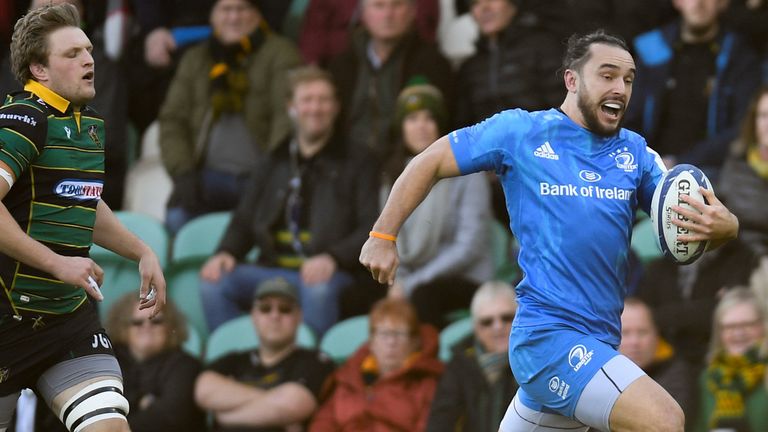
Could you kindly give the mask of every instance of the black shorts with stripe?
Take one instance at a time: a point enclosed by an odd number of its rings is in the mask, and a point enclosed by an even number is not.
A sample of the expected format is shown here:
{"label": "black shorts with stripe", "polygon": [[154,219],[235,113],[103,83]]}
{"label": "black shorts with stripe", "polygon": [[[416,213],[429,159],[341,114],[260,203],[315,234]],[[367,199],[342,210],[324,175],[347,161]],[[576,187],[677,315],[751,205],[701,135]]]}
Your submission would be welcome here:
{"label": "black shorts with stripe", "polygon": [[0,316],[0,397],[16,392],[24,388],[35,389],[39,377],[48,369],[56,364],[67,360],[95,354],[106,354],[114,356],[111,342],[100,322],[95,305],[89,300],[72,313],[60,315],[38,314],[25,314],[20,321],[10,315]]}

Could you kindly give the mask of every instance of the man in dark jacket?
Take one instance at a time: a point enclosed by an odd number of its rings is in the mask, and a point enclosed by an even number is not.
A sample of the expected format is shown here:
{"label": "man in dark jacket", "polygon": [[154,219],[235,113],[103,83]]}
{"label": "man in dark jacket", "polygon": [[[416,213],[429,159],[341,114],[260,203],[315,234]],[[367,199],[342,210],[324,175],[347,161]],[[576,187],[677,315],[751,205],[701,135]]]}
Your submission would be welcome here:
{"label": "man in dark jacket", "polygon": [[439,88],[445,97],[448,106],[452,106],[455,85],[449,63],[438,51],[435,45],[425,41],[415,32],[413,24],[416,17],[416,0],[361,0],[361,19],[364,27],[353,34],[348,50],[330,62],[329,67],[337,87],[344,112],[343,118],[344,134],[348,139],[348,145],[354,154],[371,153],[379,164],[389,157],[397,144],[391,135],[397,95],[413,79],[425,80]]}
{"label": "man in dark jacket", "polygon": [[477,52],[462,65],[459,74],[459,89],[457,115],[458,124],[465,126],[478,122],[502,110],[520,108],[530,111],[548,109],[559,104],[563,97],[562,79],[556,72],[560,65],[563,47],[555,35],[544,28],[542,24],[518,18],[518,0],[474,0],[471,5],[471,13],[479,28],[481,36],[477,43]]}
{"label": "man in dark jacket", "polygon": [[441,379],[433,401],[426,432],[460,431],[475,432],[496,432],[503,416],[518,387],[508,363],[507,354],[509,341],[508,337],[517,306],[514,292],[511,286],[502,282],[487,282],[478,289],[473,298],[471,305],[474,334],[457,344],[454,348],[453,356]]}
{"label": "man in dark jacket", "polygon": [[[209,259],[201,271],[203,303],[210,330],[249,309],[253,285],[280,275],[299,288],[304,320],[318,334],[323,334],[338,318],[338,297],[342,289],[352,283],[354,271],[362,269],[356,259],[378,211],[376,173],[365,161],[348,158],[340,151],[343,143],[334,132],[333,126],[339,109],[330,75],[314,66],[293,71],[289,107],[296,129],[289,142],[267,158],[254,171],[251,185],[239,204],[215,255]],[[261,251],[256,265],[242,263],[245,256],[255,246]]]}
{"label": "man in dark jacket", "polygon": [[669,167],[679,163],[690,163],[702,168],[714,181],[750,99],[760,82],[760,65],[758,57],[740,36],[723,28],[719,21],[727,3],[722,0],[706,0],[702,1],[674,0],[674,6],[680,13],[680,19],[668,25],[640,35],[634,41],[638,73],[631,104],[627,112],[627,127],[645,135],[649,145],[661,155]]}

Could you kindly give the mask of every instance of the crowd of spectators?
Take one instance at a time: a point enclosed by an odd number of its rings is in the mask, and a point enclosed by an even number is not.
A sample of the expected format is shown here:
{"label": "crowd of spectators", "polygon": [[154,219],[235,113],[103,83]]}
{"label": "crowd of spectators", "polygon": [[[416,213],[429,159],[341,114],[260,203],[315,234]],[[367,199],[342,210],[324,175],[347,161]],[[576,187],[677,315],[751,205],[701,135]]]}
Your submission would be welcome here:
{"label": "crowd of spectators", "polygon": [[[205,364],[181,351],[186,329],[182,312],[172,306],[152,320],[135,309],[135,298],[121,299],[107,321],[124,374],[132,430],[298,431],[435,430],[494,431],[517,386],[506,359],[507,337],[516,306],[510,285],[493,281],[492,224],[509,224],[498,183],[484,173],[441,182],[404,226],[397,244],[402,263],[393,287],[374,285],[356,258],[397,176],[413,158],[446,132],[482,121],[504,109],[540,110],[556,106],[564,92],[559,71],[564,39],[571,33],[603,27],[626,38],[638,68],[625,126],[643,135],[668,166],[689,162],[706,170],[719,197],[740,219],[739,239],[685,267],[663,259],[635,263],[638,280],[624,309],[622,351],[669,391],[682,406],[693,431],[768,429],[767,401],[768,184],[768,0],[262,0],[55,0],[78,5],[94,48],[97,96],[92,104],[107,120],[105,202],[121,210],[128,171],[140,152],[135,144],[153,122],[158,124],[163,168],[173,182],[164,222],[172,235],[198,215],[229,210],[233,216],[214,254],[200,268],[200,289],[209,331],[238,316],[250,314],[261,345]],[[338,369],[321,353],[296,346],[297,328],[304,322],[319,338],[343,317],[369,313],[370,338]],[[20,89],[8,70],[8,44],[13,24],[20,15],[53,0],[7,0],[0,3],[0,96]],[[438,332],[468,310],[473,333],[456,345],[445,367],[438,359]],[[260,252],[255,262],[246,258],[254,247]]]}

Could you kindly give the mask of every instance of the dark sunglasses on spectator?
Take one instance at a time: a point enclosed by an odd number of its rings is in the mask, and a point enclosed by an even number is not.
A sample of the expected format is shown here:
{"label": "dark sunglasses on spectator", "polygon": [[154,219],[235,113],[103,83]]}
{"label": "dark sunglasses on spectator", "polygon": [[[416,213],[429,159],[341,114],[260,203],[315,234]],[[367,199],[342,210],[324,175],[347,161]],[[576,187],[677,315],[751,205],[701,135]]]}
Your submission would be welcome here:
{"label": "dark sunglasses on spectator", "polygon": [[477,320],[477,323],[482,327],[489,327],[493,325],[494,321],[499,320],[504,324],[508,324],[512,322],[514,318],[514,313],[508,313],[506,314],[502,314],[498,316],[494,316],[484,317]]}
{"label": "dark sunglasses on spectator", "polygon": [[150,325],[155,326],[161,325],[164,324],[164,318],[162,317],[154,317],[156,318],[148,319],[132,319],[130,322],[131,326],[137,327],[141,327],[142,326],[148,321]]}
{"label": "dark sunglasses on spectator", "polygon": [[260,303],[257,307],[259,312],[265,315],[271,313],[275,308],[280,314],[284,315],[291,314],[294,310],[294,306],[289,304],[277,303],[279,304],[265,303]]}

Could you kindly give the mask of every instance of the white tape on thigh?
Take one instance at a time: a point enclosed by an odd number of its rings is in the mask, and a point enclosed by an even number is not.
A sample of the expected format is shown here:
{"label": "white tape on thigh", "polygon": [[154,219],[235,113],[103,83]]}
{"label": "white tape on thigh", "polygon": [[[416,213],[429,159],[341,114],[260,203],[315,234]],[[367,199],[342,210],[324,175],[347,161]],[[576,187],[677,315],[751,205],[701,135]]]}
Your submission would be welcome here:
{"label": "white tape on thigh", "polygon": [[14,182],[13,177],[8,171],[2,168],[0,168],[0,177],[1,177],[9,184],[9,188],[13,186]]}
{"label": "white tape on thigh", "polygon": [[112,418],[121,418],[125,419],[129,411],[129,403],[122,394],[123,388],[122,383],[118,380],[104,380],[90,384],[71,397],[62,407],[59,416],[61,420],[71,432],[78,432],[87,426],[101,420]]}

